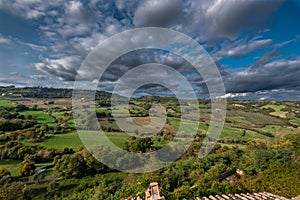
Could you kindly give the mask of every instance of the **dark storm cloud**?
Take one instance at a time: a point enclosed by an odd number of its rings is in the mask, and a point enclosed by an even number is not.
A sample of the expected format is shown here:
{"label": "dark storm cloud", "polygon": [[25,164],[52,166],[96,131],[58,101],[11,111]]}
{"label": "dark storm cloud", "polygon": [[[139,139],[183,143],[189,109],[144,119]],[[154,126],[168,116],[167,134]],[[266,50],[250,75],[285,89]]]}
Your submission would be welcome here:
{"label": "dark storm cloud", "polygon": [[[115,81],[119,78],[125,73],[133,68],[143,64],[152,63],[160,63],[169,66],[178,71],[185,72],[191,71],[191,67],[189,63],[188,63],[182,58],[176,55],[169,52],[165,52],[161,50],[153,49],[142,49],[144,50],[139,50],[127,53],[128,54],[123,55],[117,59],[109,66],[107,70],[104,74],[102,80],[105,81]],[[162,74],[157,74],[160,75]]]}
{"label": "dark storm cloud", "polygon": [[241,69],[238,71],[232,71],[228,76],[224,77],[225,86],[227,91],[231,93],[252,92],[258,91],[279,89],[296,90],[300,90],[300,59],[284,59],[282,60],[278,60],[266,63],[255,68],[251,68],[251,66],[245,69]]}
{"label": "dark storm cloud", "polygon": [[150,26],[157,27],[167,27],[177,22],[180,16],[181,17],[182,17],[183,9],[183,4],[181,0],[152,0],[150,1],[146,1],[139,6],[135,13],[135,15],[133,21],[136,27],[145,27]]}
{"label": "dark storm cloud", "polygon": [[237,36],[242,30],[247,29],[263,29],[265,22],[269,19],[272,14],[283,2],[283,0],[266,1],[262,0],[253,0],[249,1],[245,0],[218,0],[210,6],[206,12],[206,23],[210,31],[210,34],[214,37],[224,37],[233,38]]}
{"label": "dark storm cloud", "polygon": [[203,42],[216,41],[226,38],[231,40],[237,38],[238,35],[245,30],[259,31],[265,29],[265,26],[273,12],[277,10],[283,2],[283,0],[263,1],[265,0],[253,0],[249,1],[241,0],[217,0],[213,1],[201,0],[197,1],[167,0],[150,0],[146,1],[142,1],[135,12],[133,22],[136,27],[141,27],[154,26],[174,28],[174,29],[194,37]]}

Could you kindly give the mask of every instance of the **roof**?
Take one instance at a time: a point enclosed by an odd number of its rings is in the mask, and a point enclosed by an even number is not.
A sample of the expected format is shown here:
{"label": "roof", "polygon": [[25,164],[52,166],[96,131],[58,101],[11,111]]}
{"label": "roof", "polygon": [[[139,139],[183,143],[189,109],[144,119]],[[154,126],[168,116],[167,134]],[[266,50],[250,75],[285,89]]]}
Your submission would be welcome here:
{"label": "roof", "polygon": [[222,194],[224,195],[208,196],[210,197],[197,198],[197,200],[289,200],[289,199],[284,197],[280,197],[280,196],[265,192],[260,192],[262,193],[256,193],[248,194],[250,193],[244,194],[236,194],[232,195],[232,194],[226,195]]}

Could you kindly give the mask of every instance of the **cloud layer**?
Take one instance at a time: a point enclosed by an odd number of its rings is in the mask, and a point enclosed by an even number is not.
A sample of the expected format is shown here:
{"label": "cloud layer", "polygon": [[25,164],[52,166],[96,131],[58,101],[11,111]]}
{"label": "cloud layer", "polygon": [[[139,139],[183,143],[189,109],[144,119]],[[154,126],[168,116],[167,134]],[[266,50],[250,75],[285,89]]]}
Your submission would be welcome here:
{"label": "cloud layer", "polygon": [[[0,35],[0,45],[9,45],[16,43],[24,45],[41,54],[38,62],[33,63],[32,67],[38,71],[63,81],[74,81],[81,63],[84,59],[96,46],[107,38],[119,32],[138,27],[145,27],[154,26],[170,28],[187,34],[203,45],[217,63],[223,77],[226,89],[230,93],[245,93],[269,90],[299,90],[300,58],[281,57],[278,49],[289,43],[276,44],[272,38],[262,37],[262,33],[266,32],[272,26],[273,14],[282,6],[283,0],[275,0],[271,1],[259,0],[246,1],[242,0],[214,0],[210,1],[204,0],[195,1],[189,0],[142,0],[122,1],[90,0],[86,1],[60,0],[47,1],[37,0],[1,0],[0,7],[18,16],[38,25],[38,31],[41,37],[39,45]],[[125,55],[114,62],[103,78],[102,88],[107,89],[112,88],[114,84],[122,74],[136,66],[150,62],[157,62],[171,66],[186,76],[190,82],[200,87],[199,91],[207,91],[204,80],[199,75],[194,73],[191,66],[182,59],[170,53],[158,51],[140,51]],[[265,51],[262,55],[258,56],[253,63],[237,69],[228,68],[221,63],[225,59],[232,58],[237,60],[258,51]],[[153,87],[150,91],[155,91],[157,87]],[[38,79],[39,75],[32,78]],[[86,79],[92,81],[92,77]]]}

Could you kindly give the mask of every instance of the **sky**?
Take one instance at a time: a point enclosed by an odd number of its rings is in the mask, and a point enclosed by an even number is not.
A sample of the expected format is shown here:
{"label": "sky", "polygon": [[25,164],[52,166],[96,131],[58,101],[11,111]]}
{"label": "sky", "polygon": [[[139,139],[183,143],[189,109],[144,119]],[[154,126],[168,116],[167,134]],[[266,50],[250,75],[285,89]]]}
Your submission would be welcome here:
{"label": "sky", "polygon": [[[35,86],[72,88],[81,64],[88,54],[106,39],[118,33],[135,28],[148,27],[162,27],[178,31],[187,35],[202,45],[216,63],[222,77],[226,91],[225,98],[280,100],[300,100],[300,0],[165,0],[132,0],[128,1],[118,0],[114,1],[102,0],[54,0],[50,1],[36,0],[0,0],[0,85],[15,85],[20,87]],[[118,79],[128,71],[142,64],[153,62],[164,64],[172,67],[184,75],[193,86],[199,88],[199,97],[205,97],[208,91],[202,78],[196,77],[188,63],[183,59],[169,52],[152,49],[135,51],[122,56],[112,63],[100,82],[99,89],[108,91],[112,90]],[[161,95],[167,94],[166,89],[157,85],[149,85],[140,89],[140,94]],[[87,71],[83,81],[94,81]],[[164,76],[164,73],[157,72],[156,76]]]}

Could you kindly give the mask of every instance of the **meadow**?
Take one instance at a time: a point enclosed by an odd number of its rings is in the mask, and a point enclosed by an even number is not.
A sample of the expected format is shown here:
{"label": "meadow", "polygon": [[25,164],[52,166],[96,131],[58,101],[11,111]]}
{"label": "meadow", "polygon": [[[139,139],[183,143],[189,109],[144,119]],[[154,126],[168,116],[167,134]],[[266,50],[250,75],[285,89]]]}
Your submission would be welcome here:
{"label": "meadow", "polygon": [[0,98],[0,107],[14,107],[17,105],[13,102],[8,100],[1,100]]}
{"label": "meadow", "polygon": [[19,114],[24,115],[26,117],[28,117],[30,115],[36,120],[37,120],[38,123],[51,125],[51,124],[55,123],[55,119],[52,117],[46,112],[42,110],[25,110],[27,111],[23,111],[19,112]]}
{"label": "meadow", "polygon": [[[83,147],[84,147],[80,138],[77,132],[75,131],[71,131],[73,132],[58,134],[51,134],[48,138],[41,142],[34,145],[42,146],[48,148],[63,149],[67,147],[67,148],[71,148],[75,150],[77,150]],[[104,135],[108,138],[116,145],[121,148],[124,148],[125,143],[127,139],[129,136],[123,133],[113,132],[108,132]],[[86,139],[92,141],[95,139],[92,133],[94,132],[90,131],[86,131],[88,138]],[[106,137],[102,134],[99,134],[96,132],[94,133],[100,135],[100,140],[96,142],[100,145],[105,145],[101,139],[101,137]]]}
{"label": "meadow", "polygon": [[268,104],[261,107],[262,108],[267,108],[267,109],[269,108],[275,110],[274,112],[270,112],[270,115],[277,116],[282,118],[286,118],[286,116],[288,112],[283,111],[281,110],[287,107],[284,105],[278,105]]}

